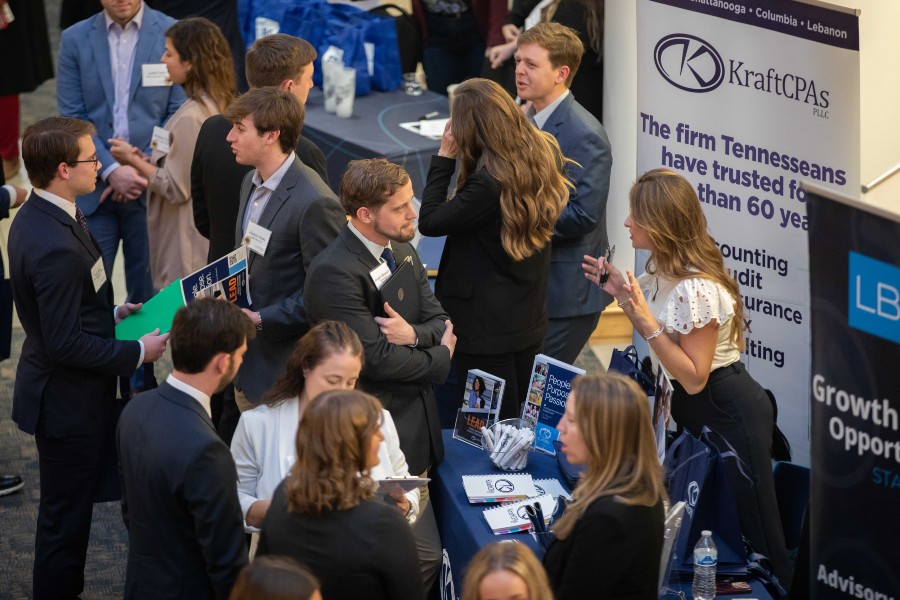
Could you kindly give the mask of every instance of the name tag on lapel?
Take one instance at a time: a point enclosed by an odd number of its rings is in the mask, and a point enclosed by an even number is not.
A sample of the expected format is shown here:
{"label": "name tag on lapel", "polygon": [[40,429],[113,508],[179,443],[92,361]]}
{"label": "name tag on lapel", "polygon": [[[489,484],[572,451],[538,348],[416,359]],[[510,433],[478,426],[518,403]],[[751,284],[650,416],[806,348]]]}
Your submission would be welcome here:
{"label": "name tag on lapel", "polygon": [[91,269],[91,274],[95,293],[99,292],[99,290],[107,280],[104,266],[101,256]]}
{"label": "name tag on lapel", "polygon": [[386,263],[382,263],[370,271],[370,275],[377,289],[381,289],[385,283],[391,276],[391,271]]}
{"label": "name tag on lapel", "polygon": [[154,126],[151,141],[151,148],[163,154],[167,154],[169,152],[170,142],[170,132],[162,127]]}
{"label": "name tag on lapel", "polygon": [[173,84],[169,77],[168,69],[164,63],[150,63],[148,64],[142,64],[142,85],[145,87],[159,87],[172,86]]}
{"label": "name tag on lapel", "polygon": [[244,243],[251,250],[264,257],[272,232],[256,223],[250,222],[247,228],[244,239]]}

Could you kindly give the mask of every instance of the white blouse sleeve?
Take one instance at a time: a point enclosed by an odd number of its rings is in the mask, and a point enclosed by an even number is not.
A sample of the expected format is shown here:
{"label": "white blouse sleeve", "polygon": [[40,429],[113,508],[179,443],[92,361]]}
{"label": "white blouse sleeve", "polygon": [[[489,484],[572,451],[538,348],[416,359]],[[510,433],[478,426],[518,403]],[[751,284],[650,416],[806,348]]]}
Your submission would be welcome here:
{"label": "white blouse sleeve", "polygon": [[238,497],[244,519],[244,527],[246,532],[256,532],[260,529],[248,525],[245,520],[250,506],[259,499],[257,495],[257,485],[260,479],[262,470],[257,457],[257,452],[254,446],[254,436],[250,429],[254,429],[249,422],[253,415],[247,416],[249,412],[241,415],[230,446],[232,456],[235,462],[238,478],[237,485]]}
{"label": "white blouse sleeve", "polygon": [[715,320],[721,326],[733,317],[735,301],[727,290],[720,284],[710,279],[697,277],[681,280],[669,295],[659,318],[665,325],[668,332],[687,334],[695,328],[700,328]]}
{"label": "white blouse sleeve", "polygon": [[[381,427],[384,438],[384,443],[387,447],[391,465],[390,464],[391,476],[406,477],[410,476],[407,462],[403,453],[400,447],[399,436],[392,418],[388,411],[383,410],[383,419]],[[412,515],[408,522],[413,523],[417,519],[419,511],[420,490],[417,488],[405,494],[412,508]]]}

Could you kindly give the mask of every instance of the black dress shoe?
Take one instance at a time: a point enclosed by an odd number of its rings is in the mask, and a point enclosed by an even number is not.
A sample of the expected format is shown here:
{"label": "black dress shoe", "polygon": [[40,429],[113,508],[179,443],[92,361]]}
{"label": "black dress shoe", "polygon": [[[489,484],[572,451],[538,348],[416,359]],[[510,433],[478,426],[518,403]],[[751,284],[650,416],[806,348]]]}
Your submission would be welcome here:
{"label": "black dress shoe", "polygon": [[24,487],[24,481],[20,476],[14,475],[2,475],[0,478],[0,496],[5,496],[16,492]]}

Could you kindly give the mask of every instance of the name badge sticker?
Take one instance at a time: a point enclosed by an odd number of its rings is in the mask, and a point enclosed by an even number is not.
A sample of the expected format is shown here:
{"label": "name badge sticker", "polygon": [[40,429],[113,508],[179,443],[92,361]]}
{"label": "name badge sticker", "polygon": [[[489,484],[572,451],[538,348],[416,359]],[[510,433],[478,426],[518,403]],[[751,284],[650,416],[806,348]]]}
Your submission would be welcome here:
{"label": "name badge sticker", "polygon": [[162,127],[154,126],[151,141],[151,148],[163,154],[167,154],[169,152],[170,142],[170,132]]}
{"label": "name badge sticker", "polygon": [[260,255],[264,256],[272,234],[271,231],[257,224],[252,222],[248,224],[244,239],[244,244],[251,250]]}
{"label": "name badge sticker", "polygon": [[164,63],[148,63],[142,65],[142,85],[145,87],[163,87],[172,86],[173,84],[169,77],[168,69]]}
{"label": "name badge sticker", "polygon": [[378,266],[370,271],[370,275],[377,289],[380,290],[385,283],[391,276],[391,271],[386,263],[382,263]]}
{"label": "name badge sticker", "polygon": [[106,274],[102,259],[102,256],[93,266],[91,269],[91,274],[95,293],[100,291],[99,290],[107,280]]}

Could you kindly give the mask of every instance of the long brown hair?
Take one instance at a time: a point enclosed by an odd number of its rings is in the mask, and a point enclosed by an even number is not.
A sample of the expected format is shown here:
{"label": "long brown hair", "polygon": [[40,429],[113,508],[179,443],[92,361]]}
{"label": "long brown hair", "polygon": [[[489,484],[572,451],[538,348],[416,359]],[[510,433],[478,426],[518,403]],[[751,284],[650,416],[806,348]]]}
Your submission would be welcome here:
{"label": "long brown hair", "polygon": [[374,495],[374,486],[370,476],[368,461],[372,438],[382,421],[382,405],[374,396],[355,390],[325,391],[309,402],[299,425],[296,438],[296,461],[285,484],[289,512],[317,515],[330,510],[348,510]]}
{"label": "long brown hair", "polygon": [[182,61],[190,61],[191,67],[187,72],[183,87],[188,97],[202,104],[201,94],[205,93],[211,98],[220,112],[225,110],[235,97],[236,90],[234,66],[229,46],[224,36],[215,24],[203,17],[192,17],[178,21],[167,30],[165,34],[172,42]]}
{"label": "long brown hair", "polygon": [[289,399],[302,395],[306,380],[306,372],[311,371],[331,356],[346,353],[359,358],[361,369],[364,363],[364,355],[363,348],[357,334],[341,321],[322,321],[307,332],[295,345],[279,378],[266,394],[263,402],[272,408]]}
{"label": "long brown hair", "polygon": [[571,533],[575,524],[597,498],[612,496],[626,505],[653,506],[666,497],[661,466],[652,429],[647,397],[635,382],[618,373],[604,373],[578,377],[573,383],[568,402],[574,402],[575,421],[589,455],[587,469],[573,492],[573,500],[554,528],[555,535],[562,540]]}
{"label": "long brown hair", "polygon": [[550,242],[556,222],[567,202],[572,184],[564,175],[565,164],[570,161],[564,157],[555,138],[533,126],[504,90],[495,82],[475,77],[460,84],[455,91],[451,126],[454,139],[459,149],[460,168],[456,192],[461,190],[469,177],[481,166],[500,184],[501,240],[504,250],[515,261],[523,260],[540,250]]}
{"label": "long brown hair", "polygon": [[653,246],[645,271],[651,274],[658,274],[675,281],[687,278],[702,277],[720,284],[728,291],[734,301],[734,313],[731,338],[740,351],[744,351],[744,311],[739,286],[725,268],[723,257],[708,229],[707,221],[693,187],[683,176],[661,167],[646,172],[639,177],[631,189],[629,197],[632,220],[645,230]]}
{"label": "long brown hair", "polygon": [[545,570],[534,554],[527,546],[517,543],[504,543],[496,542],[482,548],[470,561],[463,584],[461,600],[480,600],[479,589],[482,580],[490,574],[499,571],[508,571],[520,577],[525,583],[528,590],[529,600],[553,600],[553,596]]}

